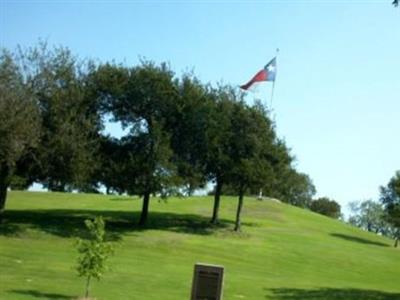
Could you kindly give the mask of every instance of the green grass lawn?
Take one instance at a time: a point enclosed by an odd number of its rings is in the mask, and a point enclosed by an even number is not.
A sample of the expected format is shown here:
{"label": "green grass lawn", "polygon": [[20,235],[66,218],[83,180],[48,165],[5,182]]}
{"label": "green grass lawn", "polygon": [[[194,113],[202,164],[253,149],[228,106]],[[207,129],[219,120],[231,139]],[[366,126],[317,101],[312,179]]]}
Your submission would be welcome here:
{"label": "green grass lawn", "polygon": [[312,299],[400,299],[400,250],[392,247],[393,241],[352,227],[331,219],[291,206],[270,201],[245,200],[242,220],[243,226],[241,234],[233,232],[233,224],[237,202],[235,198],[223,197],[221,205],[221,225],[212,228],[208,223],[212,208],[212,197],[173,198],[165,202],[153,199],[150,206],[149,225],[145,228],[138,228],[135,224],[138,220],[141,202],[138,198],[96,195],[22,192],[11,192],[6,206],[5,222],[0,225],[0,299],[73,299],[84,293],[84,280],[77,277],[74,268],[77,255],[74,242],[78,236],[82,236],[84,227],[83,221],[90,216],[101,215],[106,219],[109,238],[116,243],[115,256],[110,259],[111,270],[106,273],[102,281],[93,283],[92,295],[100,300],[119,300],[144,299],[171,300],[190,299],[193,265],[198,262],[223,265],[225,269],[224,299],[276,299],[289,300]]}

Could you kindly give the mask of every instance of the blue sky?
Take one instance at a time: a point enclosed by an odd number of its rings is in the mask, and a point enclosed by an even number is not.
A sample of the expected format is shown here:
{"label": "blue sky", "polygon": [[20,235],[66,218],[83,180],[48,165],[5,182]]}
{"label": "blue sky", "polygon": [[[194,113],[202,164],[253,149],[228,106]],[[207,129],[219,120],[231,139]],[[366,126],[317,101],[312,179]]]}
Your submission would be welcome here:
{"label": "blue sky", "polygon": [[[167,61],[178,74],[186,70],[193,70],[205,82],[215,83],[219,81],[239,85],[245,83],[275,55],[275,49],[279,46],[278,70],[273,107],[279,136],[285,139],[297,159],[297,168],[311,176],[320,196],[329,196],[345,206],[350,201],[372,198],[377,199],[379,186],[385,184],[400,166],[400,8],[394,8],[389,0],[373,1],[9,1],[0,0],[0,42],[2,47],[12,49],[17,45],[32,46],[41,38],[47,40],[50,45],[64,45],[80,56],[135,64],[141,56],[158,62]],[[250,103],[255,96],[269,102],[270,83],[265,83],[253,94],[247,95]],[[109,128],[117,134],[118,129]]]}

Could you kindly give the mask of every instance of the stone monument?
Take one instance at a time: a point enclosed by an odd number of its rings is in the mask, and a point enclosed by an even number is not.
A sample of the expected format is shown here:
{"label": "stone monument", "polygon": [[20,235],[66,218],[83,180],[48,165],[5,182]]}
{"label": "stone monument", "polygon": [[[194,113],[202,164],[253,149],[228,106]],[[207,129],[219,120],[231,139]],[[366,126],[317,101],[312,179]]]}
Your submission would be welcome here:
{"label": "stone monument", "polygon": [[222,300],[223,279],[224,271],[224,267],[220,266],[196,263],[194,268],[194,272],[193,279],[191,300]]}

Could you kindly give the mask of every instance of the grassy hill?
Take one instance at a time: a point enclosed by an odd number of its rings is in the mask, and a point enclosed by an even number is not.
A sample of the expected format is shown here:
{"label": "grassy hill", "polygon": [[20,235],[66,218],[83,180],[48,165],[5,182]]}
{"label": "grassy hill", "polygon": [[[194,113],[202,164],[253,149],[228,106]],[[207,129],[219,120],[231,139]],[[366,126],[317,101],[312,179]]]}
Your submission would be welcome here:
{"label": "grassy hill", "polygon": [[73,241],[82,234],[83,220],[94,215],[104,215],[110,237],[116,244],[116,254],[110,261],[112,268],[99,283],[94,282],[92,292],[98,300],[153,299],[174,300],[189,299],[190,295],[193,265],[197,262],[225,265],[224,299],[273,299],[286,300],[319,299],[400,299],[400,250],[393,248],[391,240],[362,231],[339,222],[295,207],[270,201],[245,200],[243,218],[243,233],[232,232],[236,206],[236,198],[223,197],[221,205],[221,226],[211,228],[208,222],[212,208],[212,197],[195,197],[187,199],[170,199],[166,202],[153,199],[150,206],[150,222],[146,229],[140,229],[134,225],[138,220],[141,201],[137,198],[95,195],[46,193],[11,192],[7,203],[5,223],[0,225],[0,299],[71,299],[83,294],[84,280],[76,276],[74,265],[77,256]]}

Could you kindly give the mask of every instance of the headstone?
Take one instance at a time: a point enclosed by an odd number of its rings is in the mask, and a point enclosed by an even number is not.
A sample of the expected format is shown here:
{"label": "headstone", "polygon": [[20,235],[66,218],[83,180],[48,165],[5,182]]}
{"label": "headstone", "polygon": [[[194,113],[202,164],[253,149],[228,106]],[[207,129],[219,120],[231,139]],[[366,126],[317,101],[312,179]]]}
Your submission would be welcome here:
{"label": "headstone", "polygon": [[220,266],[196,263],[194,269],[193,281],[192,288],[192,293],[191,300],[222,300],[223,279],[224,271],[224,267]]}

